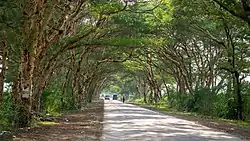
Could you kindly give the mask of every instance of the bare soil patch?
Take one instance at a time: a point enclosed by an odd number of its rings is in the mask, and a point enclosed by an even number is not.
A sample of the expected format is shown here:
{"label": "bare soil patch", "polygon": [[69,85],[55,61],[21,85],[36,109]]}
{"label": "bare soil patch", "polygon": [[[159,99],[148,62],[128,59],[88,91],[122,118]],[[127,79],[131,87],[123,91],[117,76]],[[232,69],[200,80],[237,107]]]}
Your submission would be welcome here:
{"label": "bare soil patch", "polygon": [[43,125],[39,125],[39,127],[37,127],[20,131],[16,134],[15,133],[15,138],[12,139],[15,141],[78,141],[82,140],[87,141],[100,141],[102,134],[103,125],[102,125],[104,113],[104,105],[103,101],[99,101],[99,102],[92,103],[92,104],[83,110],[78,112],[63,115],[62,117],[57,119],[53,124]]}

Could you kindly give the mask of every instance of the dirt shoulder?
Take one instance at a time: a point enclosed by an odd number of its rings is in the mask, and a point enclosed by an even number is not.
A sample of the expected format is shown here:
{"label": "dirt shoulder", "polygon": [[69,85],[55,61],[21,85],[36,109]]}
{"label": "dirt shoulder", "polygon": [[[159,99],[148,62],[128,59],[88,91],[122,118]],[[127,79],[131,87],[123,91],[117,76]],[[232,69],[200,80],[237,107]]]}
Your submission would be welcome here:
{"label": "dirt shoulder", "polygon": [[227,132],[228,133],[239,137],[244,140],[250,140],[250,128],[249,126],[239,125],[233,122],[220,120],[218,119],[212,119],[202,118],[202,117],[185,114],[181,114],[180,112],[168,111],[166,111],[163,109],[151,106],[144,105],[132,103],[132,104],[148,109],[155,111],[172,116],[182,119],[183,119],[196,122],[197,123],[208,127],[216,129],[223,132]]}
{"label": "dirt shoulder", "polygon": [[39,127],[31,128],[33,129],[19,131],[15,136],[14,141],[67,141],[76,141],[80,140],[89,141],[100,141],[102,134],[103,125],[102,125],[104,113],[104,105],[103,101],[99,101],[99,102],[94,103],[89,106],[82,111],[74,113],[68,114],[63,115],[60,119],[59,117],[55,122],[48,122],[48,124],[39,125]]}

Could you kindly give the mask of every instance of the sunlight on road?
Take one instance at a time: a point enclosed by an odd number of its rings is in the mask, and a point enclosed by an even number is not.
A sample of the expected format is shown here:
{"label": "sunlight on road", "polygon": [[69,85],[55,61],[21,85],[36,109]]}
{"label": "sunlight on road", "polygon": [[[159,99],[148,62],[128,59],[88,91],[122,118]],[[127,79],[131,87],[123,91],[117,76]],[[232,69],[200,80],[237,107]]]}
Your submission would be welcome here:
{"label": "sunlight on road", "polygon": [[103,134],[102,141],[241,141],[240,139],[231,135],[221,132],[219,132],[213,129],[197,124],[193,122],[180,119],[162,114],[146,109],[136,106],[128,104],[124,104],[118,101],[108,100],[105,103],[104,128]]}

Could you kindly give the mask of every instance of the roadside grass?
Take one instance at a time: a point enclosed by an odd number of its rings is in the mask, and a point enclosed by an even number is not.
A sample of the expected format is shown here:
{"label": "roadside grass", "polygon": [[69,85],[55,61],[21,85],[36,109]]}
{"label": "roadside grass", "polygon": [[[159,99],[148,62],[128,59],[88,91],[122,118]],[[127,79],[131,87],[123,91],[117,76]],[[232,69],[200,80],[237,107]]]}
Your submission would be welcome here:
{"label": "roadside grass", "polygon": [[40,125],[54,125],[59,123],[47,121],[41,121],[37,123]]}

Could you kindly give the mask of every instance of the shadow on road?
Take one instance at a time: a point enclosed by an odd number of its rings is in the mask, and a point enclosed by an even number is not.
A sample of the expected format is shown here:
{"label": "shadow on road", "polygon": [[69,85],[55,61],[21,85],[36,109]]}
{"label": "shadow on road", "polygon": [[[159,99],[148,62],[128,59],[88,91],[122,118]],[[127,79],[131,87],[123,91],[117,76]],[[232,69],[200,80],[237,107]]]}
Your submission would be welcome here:
{"label": "shadow on road", "polygon": [[123,140],[130,141],[136,140],[149,141],[224,141],[240,141],[240,139],[225,133],[216,131],[214,130],[192,122],[165,115],[146,109],[136,106],[128,104],[124,104],[117,102],[108,101],[105,105],[104,126],[103,141],[119,141]]}

